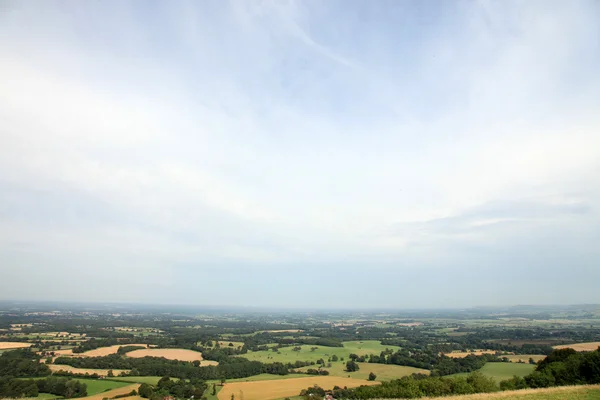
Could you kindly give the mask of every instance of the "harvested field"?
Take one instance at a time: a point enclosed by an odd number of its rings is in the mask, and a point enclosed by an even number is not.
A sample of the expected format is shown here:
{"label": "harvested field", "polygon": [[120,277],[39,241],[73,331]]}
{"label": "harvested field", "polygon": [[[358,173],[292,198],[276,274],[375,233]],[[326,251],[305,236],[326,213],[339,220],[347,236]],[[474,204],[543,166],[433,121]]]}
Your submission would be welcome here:
{"label": "harvested field", "polygon": [[[122,387],[103,392],[93,395],[86,397],[80,398],[87,400],[101,400],[105,398],[112,398],[118,395],[126,394],[134,390],[138,391],[140,384],[135,384],[127,385]],[[127,399],[142,399],[137,396],[130,396],[132,397],[127,397]]]}
{"label": "harvested field", "polygon": [[0,342],[0,350],[12,349],[23,348],[27,348],[31,346],[32,345],[31,343],[15,342]]}
{"label": "harvested field", "polygon": [[398,326],[409,327],[423,326],[425,324],[422,322],[413,322],[409,323],[399,323],[395,324]]}
{"label": "harvested field", "polygon": [[490,342],[502,344],[506,345],[523,346],[524,344],[543,345],[547,345],[551,346],[557,344],[557,342],[560,343],[560,339],[550,339],[528,340],[519,340],[503,339],[498,340],[490,340]]}
{"label": "harvested field", "polygon": [[565,399],[574,400],[591,400],[600,398],[600,385],[582,385],[580,386],[569,386],[539,389],[528,389],[490,393],[484,393],[447,397],[430,397],[422,398],[422,400],[441,400],[445,399],[460,400],[506,399],[517,400],[561,400]]}
{"label": "harvested field", "polygon": [[318,385],[325,389],[331,389],[336,385],[342,387],[346,386],[350,388],[362,385],[375,385],[380,383],[357,379],[323,376],[317,377],[313,377],[289,379],[248,382],[226,383],[217,396],[219,400],[228,400],[235,396],[235,398],[247,400],[264,400],[275,399],[298,395],[300,391],[314,385]]}
{"label": "harvested field", "polygon": [[512,362],[517,362],[521,361],[525,363],[528,363],[530,358],[533,358],[534,361],[537,362],[540,360],[542,360],[547,357],[544,355],[529,354],[527,355],[509,355],[503,356],[501,357],[506,357]]}
{"label": "harvested field", "polygon": [[203,360],[202,353],[186,349],[141,349],[139,350],[134,350],[125,354],[129,357],[137,358],[146,357],[162,357],[173,360],[186,361],[202,361],[201,366],[218,365],[216,361]]}
{"label": "harvested field", "polygon": [[147,347],[147,344],[124,344],[122,345],[115,345],[107,347],[103,347],[92,350],[79,354],[81,356],[89,357],[93,357],[104,356],[112,354],[116,354],[119,348],[125,346],[138,346]]}
{"label": "harvested field", "polygon": [[558,349],[571,348],[577,351],[593,351],[597,350],[600,346],[600,342],[587,342],[585,343],[581,343],[565,345],[561,345],[553,346],[554,349]]}
{"label": "harvested field", "polygon": [[479,356],[485,354],[494,354],[497,352],[494,350],[472,350],[474,351],[466,352],[459,352],[445,353],[446,356],[452,358],[463,358],[469,355],[474,355]]}
{"label": "harvested field", "polygon": [[303,330],[297,329],[285,329],[281,330],[267,330],[262,332],[275,333],[296,333],[303,332]]}
{"label": "harvested field", "polygon": [[[48,364],[49,369],[54,372],[59,371],[63,371],[72,373],[77,374],[85,374],[87,373],[91,375],[95,373],[101,376],[107,376],[109,369],[94,369],[76,368],[68,365]],[[130,370],[120,369],[113,369],[113,374],[118,375],[122,372],[130,372]]]}
{"label": "harvested field", "polygon": [[[219,342],[219,346],[223,348],[224,347],[230,347],[234,348],[243,347],[244,343],[242,342],[221,341],[219,341]],[[230,343],[234,345],[233,346],[229,346]]]}

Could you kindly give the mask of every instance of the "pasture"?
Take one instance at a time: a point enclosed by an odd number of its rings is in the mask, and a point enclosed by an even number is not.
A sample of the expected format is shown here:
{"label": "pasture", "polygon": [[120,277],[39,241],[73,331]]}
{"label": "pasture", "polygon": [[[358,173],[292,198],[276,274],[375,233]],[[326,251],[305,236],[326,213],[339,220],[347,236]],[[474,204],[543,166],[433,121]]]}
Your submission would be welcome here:
{"label": "pasture", "polygon": [[[330,376],[348,377],[355,379],[362,379],[367,380],[370,372],[372,372],[377,376],[376,381],[388,381],[410,375],[414,373],[429,374],[429,370],[389,364],[363,363],[357,363],[360,367],[359,371],[353,372],[349,372],[345,371],[345,362],[333,362],[332,367],[322,368],[330,372]],[[310,368],[316,368],[313,366],[296,369],[299,371],[305,371]]]}
{"label": "pasture", "polygon": [[557,345],[552,347],[555,349],[560,349],[569,348],[573,349],[577,351],[594,351],[600,347],[600,342],[587,342],[585,343],[581,343],[565,345]]}
{"label": "pasture", "polygon": [[201,361],[202,366],[218,365],[216,361],[203,360],[201,352],[185,349],[168,349],[142,349],[136,350],[126,353],[126,356],[134,358],[149,357],[163,357],[171,360],[188,361]]}
{"label": "pasture", "polygon": [[[397,346],[382,346],[378,340],[366,340],[364,341],[353,341],[343,342],[344,347],[334,347],[305,345],[299,346],[301,351],[294,351],[294,346],[280,348],[278,353],[271,351],[265,351],[249,352],[241,356],[253,361],[255,360],[267,363],[273,362],[292,363],[296,361],[311,361],[315,362],[320,359],[324,359],[327,363],[328,358],[335,355],[339,358],[343,357],[345,361],[352,352],[358,355],[379,354],[387,348],[395,351],[400,348]],[[315,350],[310,350],[315,347]]]}
{"label": "pasture", "polygon": [[[536,365],[515,363],[511,362],[507,363],[503,362],[488,362],[478,371],[487,376],[494,378],[498,382],[504,380],[511,379],[514,375],[522,377],[532,373]],[[452,374],[451,376],[465,376],[470,375],[467,373]]]}
{"label": "pasture", "polygon": [[316,376],[302,378],[245,382],[226,383],[217,396],[219,400],[230,400],[233,396],[238,399],[251,400],[266,400],[283,398],[291,396],[297,396],[302,390],[314,385],[318,385],[325,389],[331,389],[336,385],[342,387],[346,386],[350,388],[362,385],[371,385],[378,384],[378,382],[371,382],[363,380],[347,378],[324,376]]}
{"label": "pasture", "polygon": [[[137,384],[129,384],[121,382],[111,381],[97,381],[100,382],[108,382],[113,384],[117,384],[120,386],[117,386],[112,389],[98,391],[93,394],[90,390],[90,386],[88,383],[88,396],[80,399],[93,400],[102,400],[105,398],[114,398],[115,396],[122,395],[129,393],[133,390],[137,391],[140,385],[136,383]],[[124,399],[142,399],[137,396],[132,396],[131,397],[127,397]],[[89,382],[85,382],[86,384]]]}
{"label": "pasture", "polygon": [[[88,396],[92,396],[101,393],[129,386],[131,386],[131,384],[124,382],[120,382],[108,380],[91,379],[81,378],[74,378],[78,381],[87,385],[87,390]],[[102,396],[105,397],[112,397],[110,396]],[[127,393],[128,391],[122,392]],[[131,391],[132,389],[128,390]]]}
{"label": "pasture", "polygon": [[32,345],[31,343],[15,342],[0,342],[0,350],[14,349],[23,348],[27,348],[31,346]]}

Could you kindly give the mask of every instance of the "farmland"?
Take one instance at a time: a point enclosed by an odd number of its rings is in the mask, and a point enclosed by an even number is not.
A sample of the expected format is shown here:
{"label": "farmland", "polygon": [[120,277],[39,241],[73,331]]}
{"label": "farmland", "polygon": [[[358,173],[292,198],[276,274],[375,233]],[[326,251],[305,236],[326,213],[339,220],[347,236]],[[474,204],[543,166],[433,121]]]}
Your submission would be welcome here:
{"label": "farmland", "polygon": [[163,357],[167,359],[173,360],[186,361],[202,361],[202,365],[217,365],[218,363],[211,361],[203,361],[202,354],[198,352],[190,350],[184,349],[139,349],[126,353],[126,356],[135,358],[146,357]]}
{"label": "farmland", "polygon": [[444,354],[448,357],[455,358],[463,358],[470,355],[475,355],[477,356],[485,354],[494,354],[497,352],[493,350],[471,350],[473,351],[460,352],[456,352],[446,353]]}
{"label": "farmland", "polygon": [[578,351],[593,351],[599,348],[600,346],[600,342],[588,342],[584,343],[581,343],[565,345],[559,345],[553,346],[553,348],[558,349],[570,348],[575,350]]}
{"label": "farmland", "polygon": [[12,349],[21,348],[26,348],[31,346],[31,343],[11,342],[0,342],[0,350]]}
{"label": "farmland", "polygon": [[336,377],[309,377],[305,378],[288,379],[284,380],[226,383],[218,394],[218,400],[228,400],[232,398],[232,394],[236,398],[242,398],[245,400],[264,400],[277,399],[285,397],[298,395],[301,390],[314,385],[318,385],[323,388],[330,389],[337,385],[341,387],[346,386],[350,388],[362,385],[373,385],[379,383],[356,379]]}
{"label": "farmland", "polygon": [[[112,346],[106,347],[102,347],[79,354],[78,356],[95,357],[104,356],[112,354],[116,354],[118,350],[123,345],[114,345]],[[136,346],[147,347],[147,345],[145,344],[133,344],[130,346]]]}
{"label": "farmland", "polygon": [[[105,376],[108,375],[108,369],[94,369],[76,368],[66,365],[49,364],[48,366],[52,372],[63,371],[68,372],[76,374],[90,374],[90,375],[95,373],[101,376]],[[113,374],[117,375],[121,373],[125,373],[130,372],[130,370],[118,369],[112,369]]]}
{"label": "farmland", "polygon": [[[480,370],[480,372],[487,376],[494,378],[498,382],[509,379],[516,375],[521,377],[533,372],[535,365],[515,363],[489,362],[484,365]],[[468,374],[464,373],[452,375],[455,376],[467,376]]]}
{"label": "farmland", "polygon": [[93,379],[77,378],[77,380],[87,385],[87,391],[89,396],[90,396],[110,390],[126,387],[131,385],[125,382],[120,382],[109,380],[101,380]]}
{"label": "farmland", "polygon": [[546,357],[545,355],[529,354],[525,354],[521,355],[507,355],[501,356],[507,358],[512,362],[519,362],[528,363],[530,358],[531,358],[536,362],[542,360]]}

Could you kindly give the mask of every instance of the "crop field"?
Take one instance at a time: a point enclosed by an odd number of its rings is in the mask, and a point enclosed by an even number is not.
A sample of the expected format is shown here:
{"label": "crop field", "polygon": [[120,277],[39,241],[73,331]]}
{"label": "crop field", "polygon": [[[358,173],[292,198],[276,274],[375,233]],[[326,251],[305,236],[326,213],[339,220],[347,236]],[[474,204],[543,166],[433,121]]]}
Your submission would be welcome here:
{"label": "crop field", "polygon": [[[529,374],[534,370],[535,366],[530,364],[524,364],[509,362],[511,363],[497,362],[487,362],[479,371],[485,375],[494,378],[498,382],[512,378],[514,375],[522,377]],[[451,374],[450,376],[467,376],[468,373]]]}
{"label": "crop field", "polygon": [[346,386],[350,388],[362,385],[371,385],[378,384],[378,382],[371,382],[363,380],[339,377],[321,376],[303,378],[246,382],[226,383],[218,394],[218,400],[229,400],[233,396],[238,399],[251,400],[264,400],[277,399],[292,396],[297,396],[300,391],[314,385],[318,385],[325,389],[331,389],[336,385],[342,387]]}
{"label": "crop field", "polygon": [[[244,346],[244,343],[242,342],[221,341],[220,341],[218,342],[220,347],[227,347],[240,348]],[[229,346],[230,343],[234,345],[233,346]]]}
{"label": "crop field", "polygon": [[457,400],[486,400],[490,399],[525,400],[600,400],[600,385],[588,385],[586,386],[569,386],[539,389],[529,389],[491,393],[485,393],[448,397],[422,398],[422,400],[442,400],[446,399]]}
{"label": "crop field", "polygon": [[[109,369],[93,369],[77,368],[67,365],[48,364],[49,369],[54,372],[59,371],[63,371],[78,374],[87,374],[85,373],[93,374],[95,373],[101,376],[107,376]],[[113,369],[114,376],[124,372],[130,372],[130,370],[122,369]]]}
{"label": "crop field", "polygon": [[116,354],[119,348],[123,346],[138,346],[147,347],[147,344],[128,344],[126,345],[115,345],[107,347],[103,347],[81,353],[80,356],[93,357],[104,356],[112,354]]}
{"label": "crop field", "polygon": [[529,354],[527,355],[509,355],[503,356],[501,357],[506,357],[512,362],[517,362],[521,361],[525,363],[528,363],[530,358],[533,358],[534,361],[537,362],[547,357],[545,355]]}
{"label": "crop field", "polygon": [[[278,353],[271,351],[265,351],[249,352],[241,356],[250,360],[254,360],[264,362],[281,362],[283,363],[299,361],[316,361],[323,358],[326,362],[330,356],[336,355],[339,359],[343,357],[346,361],[351,353],[359,355],[378,354],[387,348],[394,350],[400,349],[398,346],[387,346],[381,345],[379,341],[373,340],[369,341],[354,341],[344,342],[344,347],[334,347],[305,345],[299,346],[301,351],[293,351],[294,346],[288,347],[280,348]],[[314,346],[315,350],[311,350]]]}
{"label": "crop field", "polygon": [[497,352],[494,350],[472,350],[474,351],[464,352],[456,352],[448,353],[444,354],[448,357],[453,358],[463,358],[470,355],[474,355],[479,356],[485,354],[494,354]]}
{"label": "crop field", "polygon": [[[376,381],[388,381],[410,375],[414,373],[429,374],[430,370],[421,369],[412,367],[387,364],[363,363],[357,363],[360,367],[359,371],[353,372],[349,372],[345,371],[345,362],[333,362],[332,367],[326,368],[322,368],[330,372],[330,376],[347,377],[357,379],[368,379],[369,373],[372,372],[377,376]],[[296,369],[299,371],[305,371],[310,368],[316,368],[313,366]]]}
{"label": "crop field", "polygon": [[126,353],[126,356],[135,358],[148,357],[162,357],[173,360],[186,361],[202,361],[201,366],[218,365],[216,361],[203,360],[201,352],[185,349],[139,349]]}
{"label": "crop field", "polygon": [[593,351],[599,348],[600,346],[600,342],[588,342],[586,343],[581,343],[566,345],[561,345],[553,346],[554,349],[558,349],[571,348],[577,351]]}
{"label": "crop field", "polygon": [[32,345],[31,343],[13,342],[0,342],[0,350],[12,349],[23,348],[27,348],[31,346]]}

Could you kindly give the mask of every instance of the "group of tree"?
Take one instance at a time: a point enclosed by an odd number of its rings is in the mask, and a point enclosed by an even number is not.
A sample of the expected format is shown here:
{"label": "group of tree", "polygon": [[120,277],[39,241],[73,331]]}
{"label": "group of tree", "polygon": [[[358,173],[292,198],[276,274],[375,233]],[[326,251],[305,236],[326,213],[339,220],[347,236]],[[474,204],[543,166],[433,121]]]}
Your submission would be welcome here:
{"label": "group of tree", "polygon": [[5,398],[37,397],[39,393],[49,393],[69,399],[70,398],[83,397],[87,396],[87,385],[77,380],[52,376],[42,379],[20,379],[9,377],[0,377],[0,397]]}
{"label": "group of tree", "polygon": [[39,377],[49,375],[51,372],[47,365],[40,363],[40,356],[36,354],[29,349],[19,349],[5,352],[0,355],[0,376],[9,377]]}
{"label": "group of tree", "polygon": [[139,395],[144,398],[155,400],[162,400],[165,396],[170,396],[181,399],[188,399],[192,398],[199,399],[203,398],[204,392],[207,390],[208,386],[204,380],[193,379],[188,381],[182,380],[173,380],[168,377],[162,377],[155,387],[146,383],[141,384],[138,390]]}

